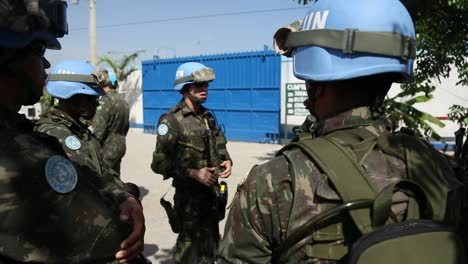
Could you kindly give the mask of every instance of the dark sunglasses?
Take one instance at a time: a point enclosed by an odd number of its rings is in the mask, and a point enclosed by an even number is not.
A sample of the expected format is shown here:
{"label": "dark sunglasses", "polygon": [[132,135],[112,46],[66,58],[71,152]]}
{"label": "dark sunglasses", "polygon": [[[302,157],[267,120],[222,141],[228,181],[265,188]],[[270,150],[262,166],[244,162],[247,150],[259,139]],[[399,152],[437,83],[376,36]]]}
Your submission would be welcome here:
{"label": "dark sunglasses", "polygon": [[43,57],[46,51],[46,47],[43,43],[36,41],[35,41],[24,47],[23,49],[26,53]]}
{"label": "dark sunglasses", "polygon": [[206,86],[209,86],[209,83],[207,82],[197,82],[199,83],[194,83],[193,85],[198,88],[202,88]]}

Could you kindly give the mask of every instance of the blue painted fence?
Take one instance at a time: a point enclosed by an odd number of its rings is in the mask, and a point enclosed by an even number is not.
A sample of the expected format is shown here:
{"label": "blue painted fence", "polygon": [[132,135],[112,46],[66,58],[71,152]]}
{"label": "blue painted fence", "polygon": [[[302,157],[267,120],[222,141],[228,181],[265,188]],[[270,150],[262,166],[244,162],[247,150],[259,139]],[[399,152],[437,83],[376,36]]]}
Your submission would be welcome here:
{"label": "blue painted fence", "polygon": [[217,78],[210,84],[208,100],[204,105],[212,111],[216,116],[219,124],[224,127],[226,135],[229,140],[278,143],[280,130],[280,98],[281,76],[281,58],[272,51],[260,51],[258,52],[250,52],[169,59],[159,59],[143,62],[142,66],[143,74],[143,99],[144,129],[145,133],[155,133],[158,120],[160,116],[174,106],[182,98],[179,92],[173,90],[173,85],[176,69],[183,63],[192,61],[199,62],[214,69]]}

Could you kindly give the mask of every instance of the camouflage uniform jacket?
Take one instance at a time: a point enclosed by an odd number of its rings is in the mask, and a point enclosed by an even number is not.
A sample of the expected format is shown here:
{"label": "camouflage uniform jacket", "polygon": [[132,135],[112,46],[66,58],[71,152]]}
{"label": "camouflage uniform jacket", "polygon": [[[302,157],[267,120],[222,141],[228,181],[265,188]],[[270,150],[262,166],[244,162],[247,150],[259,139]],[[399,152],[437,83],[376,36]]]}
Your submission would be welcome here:
{"label": "camouflage uniform jacket", "polygon": [[208,161],[209,150],[207,139],[209,132],[216,134],[216,147],[221,160],[231,160],[226,148],[226,140],[222,131],[218,129],[215,118],[206,108],[202,107],[201,112],[197,114],[192,111],[183,100],[159,119],[156,148],[153,154],[153,160],[151,166],[152,170],[156,173],[162,174],[165,180],[171,177],[174,179],[173,185],[176,187],[183,185],[196,186],[201,185],[193,179],[188,176],[190,169],[199,169],[209,166],[214,166]]}
{"label": "camouflage uniform jacket", "polygon": [[57,138],[62,145],[64,150],[70,159],[78,163],[91,168],[101,176],[103,172],[102,159],[99,153],[100,147],[99,143],[95,137],[87,127],[88,126],[74,119],[66,113],[56,108],[51,108],[48,112],[43,114],[40,119],[35,123],[35,131],[47,134]]}
{"label": "camouflage uniform jacket", "polygon": [[111,90],[105,96],[101,96],[99,100],[99,105],[95,116],[93,120],[93,131],[102,146],[102,153],[104,161],[110,169],[111,168],[116,177],[120,177],[120,163],[126,151],[126,138],[129,128],[129,105],[116,90]]}
{"label": "camouflage uniform jacket", "polygon": [[[264,164],[252,168],[248,176],[239,186],[226,223],[224,236],[218,251],[218,263],[275,263],[275,250],[290,234],[322,212],[341,203],[340,197],[328,179],[300,149],[292,149]],[[388,123],[384,117],[374,116],[368,108],[360,107],[339,114],[314,124],[311,129],[313,137],[331,137],[344,146],[350,146],[368,136],[378,136],[388,131],[386,127]],[[289,256],[287,263],[337,263],[327,254],[344,256],[346,246],[341,223],[313,231],[311,242],[305,245],[296,245],[297,252]],[[356,156],[361,163],[376,191],[381,191],[385,186],[406,176],[406,166],[404,161],[377,148],[371,148],[369,153],[362,153]],[[394,199],[393,211],[401,218],[407,208],[408,197],[400,193]],[[449,168],[437,165],[441,179],[447,177],[453,185],[458,184]],[[304,161],[304,166],[299,170],[294,170],[294,182],[292,181],[291,166],[288,160]],[[431,162],[435,163],[443,157],[435,150],[428,153]]]}
{"label": "camouflage uniform jacket", "polygon": [[[69,161],[56,138],[33,131],[33,124],[23,116],[1,109],[0,114],[0,143],[2,151],[0,157],[0,263],[5,258],[11,259],[5,263],[27,262],[44,263],[115,263],[114,253],[120,248],[120,242],[128,236],[129,226],[120,222],[118,210],[113,204],[119,203],[129,196],[111,183],[100,181],[101,177],[95,177],[92,171]],[[60,194],[55,188],[64,186],[62,179],[77,179],[75,187]],[[78,178],[71,177],[75,171]]]}
{"label": "camouflage uniform jacket", "polygon": [[108,177],[108,180],[115,180],[119,186],[124,186],[120,179],[112,177],[108,167],[104,165],[100,150],[102,148],[96,138],[86,125],[74,119],[66,113],[56,108],[51,108],[48,112],[42,115],[40,119],[36,122],[34,130],[43,133],[50,135],[58,139],[69,159],[82,166],[88,167],[94,171],[97,174],[104,177]]}

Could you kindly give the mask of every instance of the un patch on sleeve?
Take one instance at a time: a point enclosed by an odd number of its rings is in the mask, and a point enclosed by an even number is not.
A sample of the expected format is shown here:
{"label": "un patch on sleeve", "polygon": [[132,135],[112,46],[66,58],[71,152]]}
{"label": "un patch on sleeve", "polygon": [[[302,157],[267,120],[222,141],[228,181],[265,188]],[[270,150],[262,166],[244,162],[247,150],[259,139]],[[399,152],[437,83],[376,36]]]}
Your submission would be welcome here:
{"label": "un patch on sleeve", "polygon": [[69,136],[65,139],[65,143],[68,148],[72,150],[77,150],[81,148],[81,144],[79,139],[75,136]]}
{"label": "un patch on sleeve", "polygon": [[74,190],[77,184],[77,173],[71,162],[67,159],[62,156],[55,155],[49,158],[46,163],[45,170],[46,180],[53,190],[59,193],[65,194],[70,192]]}
{"label": "un patch on sleeve", "polygon": [[163,136],[167,134],[168,133],[168,129],[169,129],[167,125],[166,124],[162,124],[158,126],[158,134],[161,136]]}

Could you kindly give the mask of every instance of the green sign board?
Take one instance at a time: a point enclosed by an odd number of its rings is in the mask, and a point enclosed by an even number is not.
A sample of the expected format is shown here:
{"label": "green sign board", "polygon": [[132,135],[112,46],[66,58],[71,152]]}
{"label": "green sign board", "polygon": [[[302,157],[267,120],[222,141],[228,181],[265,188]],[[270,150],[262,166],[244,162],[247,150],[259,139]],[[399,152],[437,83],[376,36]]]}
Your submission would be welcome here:
{"label": "green sign board", "polygon": [[285,123],[284,136],[285,142],[287,142],[288,126],[288,116],[306,116],[310,114],[310,113],[305,107],[303,103],[308,97],[307,94],[306,87],[304,82],[300,83],[286,83],[285,96],[286,101],[285,106]]}
{"label": "green sign board", "polygon": [[307,98],[307,94],[306,90],[305,83],[286,83],[286,116],[306,116],[310,113],[305,107],[303,103]]}

